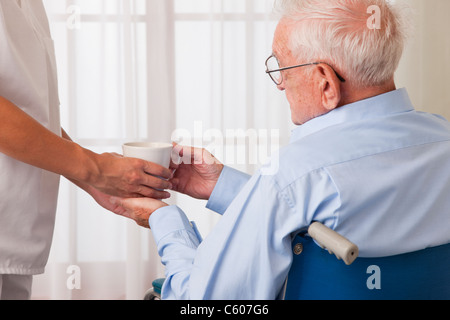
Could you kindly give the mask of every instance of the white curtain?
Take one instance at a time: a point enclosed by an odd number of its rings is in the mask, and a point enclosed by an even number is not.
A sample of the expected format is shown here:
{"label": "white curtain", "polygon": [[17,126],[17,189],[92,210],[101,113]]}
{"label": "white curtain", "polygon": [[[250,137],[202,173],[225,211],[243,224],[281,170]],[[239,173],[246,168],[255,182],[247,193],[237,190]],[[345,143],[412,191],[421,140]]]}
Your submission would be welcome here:
{"label": "white curtain", "polygon": [[[264,61],[270,54],[276,21],[271,18],[272,0],[44,0],[49,16],[57,53],[63,126],[75,141],[96,152],[121,152],[121,144],[126,141],[139,140],[163,141],[174,139],[183,143],[205,147],[226,164],[251,173],[280,145],[288,144],[291,128],[289,107],[282,93],[278,91],[265,73]],[[49,263],[45,274],[35,277],[32,299],[141,299],[153,279],[164,275],[150,231],[138,228],[135,224],[102,209],[88,196],[64,180],[61,188],[54,239]],[[416,31],[403,60],[397,78],[398,86],[407,86],[418,109],[444,114],[450,119],[450,92],[446,79],[450,66],[450,40],[448,36],[450,4],[449,0],[409,0],[415,14]],[[198,225],[205,237],[220,218],[205,208],[205,203],[174,194],[169,203],[179,205]]]}
{"label": "white curtain", "polygon": [[[122,153],[121,146],[124,142],[141,140],[170,141],[171,134],[175,128],[175,113],[173,61],[173,4],[169,1],[109,0],[45,0],[57,53],[63,127],[76,142],[96,152],[113,152]],[[60,193],[54,239],[49,263],[45,275],[35,277],[33,299],[142,299],[152,280],[164,274],[156,252],[151,232],[140,228],[133,222],[117,217],[101,208],[87,195],[63,179]]]}

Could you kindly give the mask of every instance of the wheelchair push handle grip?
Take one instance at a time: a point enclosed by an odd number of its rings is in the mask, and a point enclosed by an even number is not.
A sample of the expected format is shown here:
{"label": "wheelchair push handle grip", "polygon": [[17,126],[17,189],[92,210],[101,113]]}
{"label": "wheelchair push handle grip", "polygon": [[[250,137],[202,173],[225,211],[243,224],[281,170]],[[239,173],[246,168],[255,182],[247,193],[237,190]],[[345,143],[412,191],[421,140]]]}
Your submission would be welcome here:
{"label": "wheelchair push handle grip", "polygon": [[338,259],[342,259],[346,265],[351,265],[357,257],[359,253],[358,247],[340,234],[318,222],[313,222],[310,226],[308,230],[308,234],[324,249],[328,250],[330,254],[335,254]]}

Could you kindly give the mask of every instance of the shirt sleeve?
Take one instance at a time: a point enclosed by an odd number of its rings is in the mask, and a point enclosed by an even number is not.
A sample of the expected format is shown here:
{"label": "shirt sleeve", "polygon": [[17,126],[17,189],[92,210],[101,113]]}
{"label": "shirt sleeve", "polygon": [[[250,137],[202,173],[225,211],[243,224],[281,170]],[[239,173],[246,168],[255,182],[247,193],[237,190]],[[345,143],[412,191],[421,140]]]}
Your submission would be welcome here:
{"label": "shirt sleeve", "polygon": [[[176,206],[166,207],[158,210],[151,216],[149,221],[165,270],[166,278],[162,292],[162,299],[168,300],[172,299],[181,300],[189,299],[196,300],[233,300],[276,299],[284,284],[291,262],[291,231],[296,228],[293,224],[293,211],[273,185],[259,181],[254,181],[249,187],[244,188],[229,207],[218,224],[201,244],[195,231],[182,210]],[[286,219],[282,216],[291,217],[291,219]]]}
{"label": "shirt sleeve", "polygon": [[[292,262],[292,238],[295,233],[309,225],[317,210],[335,210],[333,200],[338,194],[326,176],[309,177],[297,181],[294,186],[282,190],[273,178],[256,175],[249,180],[229,206],[219,222],[202,243],[196,234],[195,230],[181,209],[173,206],[163,208],[154,213],[149,220],[162,261],[166,268],[166,279],[163,289],[163,299],[224,300],[272,300],[277,298],[282,290]],[[291,195],[294,191],[306,195],[293,200]],[[311,192],[311,188],[318,192]]]}
{"label": "shirt sleeve", "polygon": [[192,269],[192,265],[201,239],[194,224],[190,222],[184,212],[176,206],[170,206],[159,209],[150,216],[149,223],[158,248],[158,252],[162,259],[162,262],[166,269],[166,278],[163,289],[163,299],[181,299],[186,300],[190,298],[187,282]]}
{"label": "shirt sleeve", "polygon": [[230,204],[240,192],[246,183],[250,180],[251,176],[245,173],[239,171],[227,166],[225,166],[214,189],[206,206],[209,209],[213,211],[222,215],[224,214]]}

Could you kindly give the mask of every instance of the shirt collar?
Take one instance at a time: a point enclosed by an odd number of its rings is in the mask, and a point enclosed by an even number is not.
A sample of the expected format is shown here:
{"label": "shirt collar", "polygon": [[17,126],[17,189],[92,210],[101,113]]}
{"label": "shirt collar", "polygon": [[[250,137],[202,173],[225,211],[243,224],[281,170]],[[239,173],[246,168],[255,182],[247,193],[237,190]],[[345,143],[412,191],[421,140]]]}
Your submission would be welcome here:
{"label": "shirt collar", "polygon": [[329,127],[347,122],[359,121],[365,119],[375,118],[392,114],[413,111],[414,109],[406,89],[403,88],[343,106],[319,117],[313,119],[293,130],[291,138],[291,142],[295,141]]}

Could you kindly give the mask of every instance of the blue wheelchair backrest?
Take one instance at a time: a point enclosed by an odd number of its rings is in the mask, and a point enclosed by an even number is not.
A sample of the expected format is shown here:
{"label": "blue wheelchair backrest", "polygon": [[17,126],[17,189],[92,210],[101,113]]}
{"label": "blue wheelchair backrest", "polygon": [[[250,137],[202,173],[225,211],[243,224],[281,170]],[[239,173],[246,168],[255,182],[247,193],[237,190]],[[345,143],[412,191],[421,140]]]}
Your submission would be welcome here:
{"label": "blue wheelchair backrest", "polygon": [[307,236],[297,236],[293,242],[294,260],[288,276],[285,296],[285,300],[446,300],[450,299],[450,244],[415,252],[395,256],[378,258],[357,258],[351,265],[347,265],[318,246],[313,239]]}

